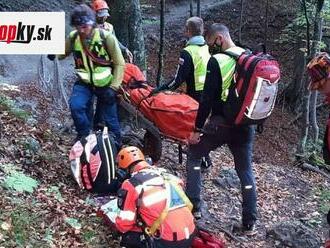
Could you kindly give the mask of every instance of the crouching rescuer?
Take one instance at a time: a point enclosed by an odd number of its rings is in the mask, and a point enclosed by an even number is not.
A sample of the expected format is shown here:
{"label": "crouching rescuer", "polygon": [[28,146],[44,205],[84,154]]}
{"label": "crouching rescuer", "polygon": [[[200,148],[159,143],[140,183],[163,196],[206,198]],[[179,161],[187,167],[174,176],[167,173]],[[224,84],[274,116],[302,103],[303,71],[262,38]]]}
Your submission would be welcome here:
{"label": "crouching rescuer", "polygon": [[121,242],[121,246],[128,247],[169,247],[181,248],[190,247],[195,233],[195,227],[193,215],[191,214],[192,205],[185,194],[182,188],[182,181],[178,178],[165,172],[165,170],[152,167],[146,162],[143,154],[137,147],[126,147],[119,152],[117,158],[119,168],[126,170],[131,177],[125,181],[118,192],[118,211],[113,221],[120,232],[123,233]]}

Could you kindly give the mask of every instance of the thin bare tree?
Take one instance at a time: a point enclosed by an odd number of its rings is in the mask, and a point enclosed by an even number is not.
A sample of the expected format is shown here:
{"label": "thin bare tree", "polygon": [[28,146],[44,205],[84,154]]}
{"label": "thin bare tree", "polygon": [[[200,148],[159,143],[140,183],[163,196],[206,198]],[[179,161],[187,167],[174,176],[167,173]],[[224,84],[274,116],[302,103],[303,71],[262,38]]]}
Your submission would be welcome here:
{"label": "thin bare tree", "polygon": [[159,86],[162,78],[163,68],[164,47],[165,31],[165,0],[160,0],[161,7],[160,10],[160,43],[158,57],[158,68],[156,85]]}
{"label": "thin bare tree", "polygon": [[201,1],[199,0],[197,0],[197,16],[200,17],[201,17]]}
{"label": "thin bare tree", "polygon": [[[323,34],[322,33],[322,21],[321,12],[324,4],[324,0],[318,0],[317,2],[315,15],[314,20],[314,29],[312,46],[311,51],[311,58],[314,57],[319,50],[319,44],[322,39]],[[318,93],[319,92],[315,91],[311,93],[310,105],[311,103],[310,110],[310,116],[313,141],[314,144],[316,144],[318,140],[319,134],[319,129],[317,121],[317,109],[316,111]]]}
{"label": "thin bare tree", "polygon": [[238,39],[240,46],[242,43],[242,32],[243,20],[244,4],[244,0],[241,0],[240,9],[240,14],[239,29]]}
{"label": "thin bare tree", "polygon": [[[309,82],[309,78],[305,70],[304,75],[304,93],[302,109],[303,113],[302,125],[303,127],[297,152],[300,156],[305,154],[306,143],[308,138],[310,125],[313,132],[313,141],[314,145],[317,142],[319,134],[319,128],[317,122],[316,110],[317,104],[317,92],[311,93],[308,88]],[[322,23],[321,12],[324,4],[324,0],[317,0],[316,5],[314,20],[313,41],[311,46],[310,37],[310,22],[308,17],[306,0],[302,0],[303,8],[306,21],[307,53],[307,61],[310,61],[315,55],[318,49],[318,44],[322,38]]]}

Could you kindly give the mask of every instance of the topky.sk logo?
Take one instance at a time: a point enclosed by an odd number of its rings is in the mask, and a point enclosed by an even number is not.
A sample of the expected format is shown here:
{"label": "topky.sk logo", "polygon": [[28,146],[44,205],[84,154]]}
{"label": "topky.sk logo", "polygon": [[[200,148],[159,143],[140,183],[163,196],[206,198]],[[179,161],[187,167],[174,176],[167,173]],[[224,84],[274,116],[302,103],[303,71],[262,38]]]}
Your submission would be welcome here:
{"label": "topky.sk logo", "polygon": [[48,25],[47,25],[43,28],[41,27],[36,30],[36,26],[34,25],[25,25],[21,22],[20,22],[16,25],[1,25],[0,23],[0,42],[4,42],[8,43],[8,44],[12,42],[17,43],[30,43],[32,39],[35,40],[51,40],[51,36],[52,28]]}
{"label": "topky.sk logo", "polygon": [[65,54],[65,12],[0,12],[0,54]]}

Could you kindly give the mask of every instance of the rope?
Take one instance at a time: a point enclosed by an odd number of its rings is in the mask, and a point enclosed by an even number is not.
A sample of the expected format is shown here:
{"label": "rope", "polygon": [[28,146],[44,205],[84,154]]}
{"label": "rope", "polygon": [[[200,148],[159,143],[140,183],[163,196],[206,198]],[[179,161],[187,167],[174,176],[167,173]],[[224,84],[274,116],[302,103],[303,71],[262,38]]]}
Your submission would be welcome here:
{"label": "rope", "polygon": [[47,68],[46,63],[46,57],[45,55],[41,55],[40,60],[38,67],[38,80],[41,87],[42,92],[46,95],[50,96],[55,103],[56,104],[54,104],[57,109],[61,110],[65,108],[69,108],[68,99],[68,95],[67,95],[65,87],[62,80],[60,80],[60,70],[59,63],[57,59],[54,60],[54,70],[53,79],[52,79],[50,74],[51,74]]}

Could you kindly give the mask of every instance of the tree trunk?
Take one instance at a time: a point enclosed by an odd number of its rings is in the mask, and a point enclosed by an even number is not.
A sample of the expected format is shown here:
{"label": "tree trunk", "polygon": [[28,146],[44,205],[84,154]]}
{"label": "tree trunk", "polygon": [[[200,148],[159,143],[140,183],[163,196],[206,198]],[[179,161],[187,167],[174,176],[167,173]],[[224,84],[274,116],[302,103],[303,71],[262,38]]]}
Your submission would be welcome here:
{"label": "tree trunk", "polygon": [[265,27],[264,34],[264,44],[267,51],[267,47],[268,33],[268,21],[269,5],[269,0],[266,0],[266,7],[265,20],[265,24],[263,25],[265,25],[264,29]]}
{"label": "tree trunk", "polygon": [[140,2],[139,0],[108,0],[111,12],[111,17],[110,21],[114,26],[117,38],[133,52],[135,62],[142,70],[146,71],[146,62],[145,47],[141,13]]}
{"label": "tree trunk", "polygon": [[243,20],[244,4],[244,0],[241,0],[241,2],[240,6],[241,6],[240,10],[240,14],[239,29],[238,39],[240,46],[242,43],[242,30]]}
{"label": "tree trunk", "polygon": [[159,64],[158,67],[157,80],[156,85],[159,86],[162,78],[163,68],[164,47],[165,31],[165,0],[161,0],[160,3],[161,3],[160,16],[160,43],[158,57],[159,61],[158,59]]}
{"label": "tree trunk", "polygon": [[305,154],[305,149],[308,137],[310,123],[309,122],[309,117],[310,107],[309,109],[310,103],[310,97],[311,93],[308,89],[308,83],[309,85],[308,76],[306,72],[305,71],[303,78],[304,86],[304,91],[303,102],[302,107],[303,107],[302,111],[303,113],[301,133],[299,142],[297,150],[297,155],[301,156],[302,158]]}
{"label": "tree trunk", "polygon": [[314,145],[316,145],[319,137],[319,129],[317,119],[317,101],[318,93],[317,91],[313,91],[311,94],[310,103],[310,118],[313,141]]}
{"label": "tree trunk", "polygon": [[[305,148],[308,136],[310,121],[310,119],[312,123],[313,136],[314,142],[318,140],[319,130],[317,123],[316,110],[317,96],[317,92],[314,92],[311,99],[311,93],[308,88],[309,83],[309,79],[305,69],[304,79],[305,85],[304,83],[305,88],[304,90],[303,113],[304,119],[303,117],[302,128],[303,126],[302,133],[300,139],[300,143],[298,147],[298,154],[305,155]],[[321,27],[321,11],[323,7],[324,0],[318,0],[316,3],[316,9],[314,21],[314,28],[312,48],[310,45],[310,24],[307,12],[306,0],[303,0],[303,5],[306,22],[307,26],[306,30],[307,46],[307,61],[314,57],[317,49],[318,42],[322,36]]]}
{"label": "tree trunk", "polygon": [[201,11],[200,0],[197,0],[197,16],[200,17],[201,17]]}
{"label": "tree trunk", "polygon": [[291,82],[289,87],[287,88],[285,93],[290,107],[294,112],[299,112],[299,109],[302,103],[303,96],[304,92],[304,87],[303,76],[306,64],[306,57],[305,53],[302,49],[305,47],[303,42],[300,36],[297,36],[294,49],[295,53],[294,58],[294,71],[293,75],[294,75],[292,82]]}
{"label": "tree trunk", "polygon": [[193,15],[193,0],[190,0],[190,5],[189,3],[190,9],[190,17],[194,16]]}
{"label": "tree trunk", "polygon": [[[308,137],[310,122],[309,124],[310,101],[310,97],[311,93],[308,89],[308,76],[306,72],[306,70],[304,70],[304,74],[303,79],[304,85],[303,83],[304,88],[303,93],[304,91],[302,107],[303,116],[301,125],[302,127],[300,139],[298,147],[297,152],[300,156],[304,156],[305,154],[305,149]],[[302,1],[303,6],[304,14],[306,21],[306,29],[307,49],[307,58],[311,57],[310,56],[310,25],[307,10],[306,0]]]}
{"label": "tree trunk", "polygon": [[[323,7],[324,1],[325,0],[318,0],[317,4],[314,22],[314,28],[313,41],[311,51],[311,58],[313,58],[319,50],[319,46],[318,45],[319,43],[322,39],[322,23],[321,12]],[[310,110],[311,110],[310,116],[313,138],[314,146],[317,143],[319,135],[319,129],[317,121],[317,110],[316,112],[317,100],[318,93],[319,92],[315,91],[311,94]]]}

